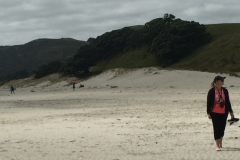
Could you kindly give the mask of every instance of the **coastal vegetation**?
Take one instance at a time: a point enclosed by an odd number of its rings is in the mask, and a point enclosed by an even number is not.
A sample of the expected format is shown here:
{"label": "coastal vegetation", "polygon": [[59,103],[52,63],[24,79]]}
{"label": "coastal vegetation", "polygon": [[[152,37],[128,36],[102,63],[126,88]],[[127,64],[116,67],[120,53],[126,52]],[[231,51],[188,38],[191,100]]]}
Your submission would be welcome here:
{"label": "coastal vegetation", "polygon": [[[238,32],[240,28],[240,24],[218,24],[204,25],[197,22],[182,20],[171,14],[166,14],[161,18],[156,18],[142,25],[126,27],[120,29],[107,32],[95,38],[91,38],[86,42],[82,42],[76,49],[70,45],[66,48],[62,48],[62,45],[51,47],[47,44],[39,55],[34,58],[29,57],[23,50],[18,57],[24,57],[26,66],[18,70],[11,76],[6,79],[22,78],[34,74],[37,79],[53,73],[59,73],[63,75],[69,75],[79,77],[85,77],[100,73],[108,69],[117,68],[136,68],[156,66],[165,68],[180,69],[225,73],[235,74],[240,71],[240,33]],[[58,55],[64,51],[70,52],[61,58],[49,58]],[[31,45],[31,50],[36,52],[37,45]],[[50,48],[56,48],[55,52],[49,53]],[[17,57],[13,59],[16,64],[20,61]],[[33,62],[36,67],[29,67]],[[31,61],[31,59],[35,59],[40,62]],[[0,47],[0,56],[3,49]],[[14,49],[8,48],[15,51],[18,46]],[[50,61],[40,61],[46,59]],[[5,56],[4,59],[10,58]]]}
{"label": "coastal vegetation", "polygon": [[[89,72],[105,71],[106,67],[99,67],[102,66],[107,66],[115,60],[114,64],[118,64],[118,67],[140,67],[155,66],[168,67],[188,56],[191,55],[192,51],[211,41],[211,36],[206,30],[205,26],[193,21],[184,21],[180,19],[176,19],[174,15],[169,14],[165,14],[163,18],[158,18],[146,23],[144,26],[132,27],[125,27],[121,29],[105,33],[95,39],[88,45],[81,47],[71,60],[64,62],[59,72],[69,75],[69,74],[77,76],[90,73]],[[117,59],[122,59],[120,64]],[[134,61],[140,62],[138,64]]]}

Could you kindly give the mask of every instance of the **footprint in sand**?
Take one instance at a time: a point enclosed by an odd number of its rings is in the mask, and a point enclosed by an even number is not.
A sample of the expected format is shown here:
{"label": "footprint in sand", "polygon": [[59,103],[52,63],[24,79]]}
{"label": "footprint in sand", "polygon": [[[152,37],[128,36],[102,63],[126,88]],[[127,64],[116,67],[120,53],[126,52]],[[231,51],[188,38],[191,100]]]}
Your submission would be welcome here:
{"label": "footprint in sand", "polygon": [[8,152],[8,150],[3,150],[1,151],[0,152]]}

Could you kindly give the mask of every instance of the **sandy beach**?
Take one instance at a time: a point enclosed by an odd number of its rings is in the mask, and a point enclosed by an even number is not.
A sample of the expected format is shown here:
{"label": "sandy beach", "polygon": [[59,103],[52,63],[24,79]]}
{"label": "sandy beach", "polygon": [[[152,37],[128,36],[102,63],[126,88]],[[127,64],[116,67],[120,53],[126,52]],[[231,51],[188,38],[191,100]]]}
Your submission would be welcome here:
{"label": "sandy beach", "polygon": [[[227,125],[224,138],[222,151],[216,153],[211,120],[207,119],[206,108],[206,96],[214,77],[220,74],[194,71],[168,70],[163,70],[156,68],[146,68],[142,69],[128,70],[116,69],[105,72],[88,80],[79,82],[74,92],[71,86],[66,86],[67,82],[63,82],[52,84],[46,82],[35,86],[19,87],[11,96],[8,86],[4,86],[0,87],[0,160],[105,160],[213,160],[238,159],[240,152],[240,122],[233,125]],[[228,89],[233,109],[236,117],[240,118],[240,98],[240,79],[236,77],[231,77],[228,75],[222,75],[227,77],[224,86]],[[80,83],[84,85],[83,89],[78,87]]]}

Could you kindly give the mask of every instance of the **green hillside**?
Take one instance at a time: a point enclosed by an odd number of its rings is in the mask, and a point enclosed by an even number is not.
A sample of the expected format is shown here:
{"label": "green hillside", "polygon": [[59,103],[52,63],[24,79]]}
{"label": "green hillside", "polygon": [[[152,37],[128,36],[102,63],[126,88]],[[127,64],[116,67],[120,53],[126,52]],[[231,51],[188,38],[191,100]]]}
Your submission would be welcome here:
{"label": "green hillside", "polygon": [[[33,41],[22,46],[6,47],[0,47],[0,57],[2,52],[7,50],[13,61],[6,61],[0,58],[1,64],[6,64],[9,71],[14,66],[16,69],[20,64],[23,70],[27,68],[35,69],[35,78],[40,78],[53,73],[60,73],[69,76],[86,77],[100,73],[108,69],[119,68],[138,68],[155,66],[170,69],[181,69],[202,71],[215,72],[240,72],[240,24],[221,24],[203,25],[193,21],[184,21],[170,14],[165,14],[163,18],[157,18],[147,22],[143,25],[132,26],[107,32],[95,38],[90,38],[89,43],[68,39],[61,39],[61,41],[47,41],[46,39]],[[65,54],[70,57],[61,62],[57,61],[58,57],[66,58]],[[2,73],[7,72],[3,68]],[[10,57],[4,56],[5,59]]]}
{"label": "green hillside", "polygon": [[22,45],[8,46],[0,46],[0,80],[6,79],[6,76],[9,75],[7,79],[10,79],[18,74],[21,75],[25,75],[29,72],[36,70],[40,65],[46,64],[52,61],[60,60],[64,60],[66,57],[73,56],[81,46],[88,44],[87,42],[73,39],[69,38],[63,38],[59,39],[37,39]]}
{"label": "green hillside", "polygon": [[211,25],[206,25],[207,32],[211,33],[212,39],[209,43],[208,43],[202,47],[201,47],[193,52],[192,55],[171,66],[173,68],[204,71],[215,72],[240,72],[240,24],[213,24]]}
{"label": "green hillside", "polygon": [[[174,64],[165,68],[181,69],[202,71],[215,72],[240,72],[240,24],[213,24],[211,25],[206,25],[206,31],[210,34],[212,38],[210,42],[199,48],[193,51],[189,56]],[[149,52],[146,46],[139,49],[137,49],[117,56],[112,59],[99,62],[93,69],[93,71],[102,71],[106,69],[117,68],[121,67],[124,68],[134,68],[155,66],[159,66],[159,63],[152,53]]]}
{"label": "green hillside", "polygon": [[[126,27],[120,29],[107,32],[99,36],[95,39],[88,45],[81,47],[75,55],[69,61],[64,63],[59,71],[60,73],[64,73],[66,75],[72,75],[81,77],[82,75],[86,75],[90,73],[96,72],[98,73],[107,69],[116,68],[134,68],[154,66],[168,67],[185,58],[192,54],[192,52],[210,42],[211,38],[210,34],[206,31],[206,27],[198,22],[182,20],[171,14],[166,14],[161,18],[156,18],[142,25]],[[41,68],[37,71],[36,78],[40,78],[49,74],[48,70],[54,66],[50,64]]]}

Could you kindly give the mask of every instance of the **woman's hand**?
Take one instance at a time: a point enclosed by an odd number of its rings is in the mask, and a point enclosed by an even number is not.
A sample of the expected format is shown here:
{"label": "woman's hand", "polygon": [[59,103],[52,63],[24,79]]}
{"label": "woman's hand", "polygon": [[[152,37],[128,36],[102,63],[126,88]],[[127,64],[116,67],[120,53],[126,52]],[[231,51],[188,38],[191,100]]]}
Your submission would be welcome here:
{"label": "woman's hand", "polygon": [[211,119],[211,115],[209,114],[208,113],[208,118]]}

